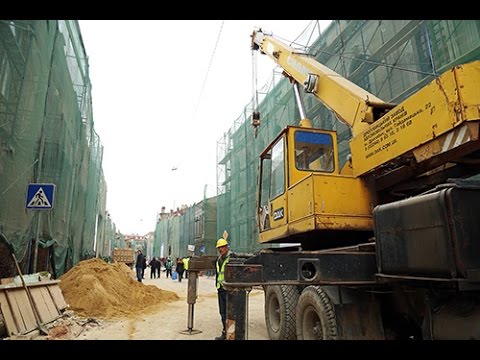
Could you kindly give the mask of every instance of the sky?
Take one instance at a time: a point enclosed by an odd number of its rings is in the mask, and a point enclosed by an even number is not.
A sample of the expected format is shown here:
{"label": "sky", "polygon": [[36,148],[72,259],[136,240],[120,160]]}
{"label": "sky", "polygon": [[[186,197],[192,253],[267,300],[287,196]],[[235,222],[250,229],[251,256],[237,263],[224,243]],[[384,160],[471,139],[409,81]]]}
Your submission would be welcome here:
{"label": "sky", "polygon": [[[250,48],[250,36],[255,27],[261,27],[288,42],[293,41],[305,30],[309,35],[317,22],[310,20],[143,20],[139,21],[99,20],[80,20],[79,24],[89,64],[89,75],[92,86],[92,100],[94,127],[104,148],[103,169],[107,187],[107,209],[118,230],[124,234],[144,234],[155,230],[157,215],[163,206],[168,211],[184,204],[190,206],[216,194],[217,143],[239,117],[253,96],[252,55]],[[275,63],[268,56],[257,54],[256,59],[258,89],[271,80]],[[325,30],[331,20],[319,20],[320,30]]]}

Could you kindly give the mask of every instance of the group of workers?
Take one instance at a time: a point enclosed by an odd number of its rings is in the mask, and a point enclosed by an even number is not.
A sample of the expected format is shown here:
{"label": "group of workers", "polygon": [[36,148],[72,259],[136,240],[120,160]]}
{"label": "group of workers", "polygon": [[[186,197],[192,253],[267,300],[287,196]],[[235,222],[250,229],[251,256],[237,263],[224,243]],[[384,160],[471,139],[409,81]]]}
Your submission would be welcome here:
{"label": "group of workers", "polygon": [[[151,278],[160,278],[160,273],[162,265],[165,267],[166,276],[167,278],[171,277],[174,279],[172,271],[174,269],[176,273],[176,279],[178,275],[178,280],[180,283],[185,272],[185,279],[188,275],[188,265],[190,257],[181,258],[177,258],[175,264],[175,268],[172,260],[170,256],[165,259],[158,259],[154,257],[150,260],[149,265],[151,268]],[[138,249],[137,251],[136,266],[135,264],[137,279],[140,283],[144,277],[144,272],[147,266],[147,260],[141,249]]]}

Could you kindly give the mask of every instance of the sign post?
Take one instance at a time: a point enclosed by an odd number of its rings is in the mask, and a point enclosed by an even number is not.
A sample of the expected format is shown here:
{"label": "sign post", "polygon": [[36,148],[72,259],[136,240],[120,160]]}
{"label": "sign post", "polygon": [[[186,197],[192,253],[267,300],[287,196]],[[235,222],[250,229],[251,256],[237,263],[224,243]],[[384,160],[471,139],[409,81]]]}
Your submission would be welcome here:
{"label": "sign post", "polygon": [[[26,203],[26,209],[39,210],[52,210],[54,203],[54,196],[56,187],[55,184],[47,183],[30,183],[27,188]],[[42,213],[40,212],[38,216],[35,245],[34,252],[34,256],[33,269],[32,273],[36,273],[37,262],[38,252],[38,246],[40,233],[41,223],[41,217]]]}

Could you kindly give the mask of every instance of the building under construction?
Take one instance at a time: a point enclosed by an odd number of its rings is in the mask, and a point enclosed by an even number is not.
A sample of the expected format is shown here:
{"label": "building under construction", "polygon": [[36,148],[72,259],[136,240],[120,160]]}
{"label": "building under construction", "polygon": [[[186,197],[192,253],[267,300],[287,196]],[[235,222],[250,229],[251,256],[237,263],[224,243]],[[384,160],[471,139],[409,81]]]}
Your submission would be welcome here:
{"label": "building under construction", "polygon": [[[110,253],[110,248],[116,244],[115,229],[106,211],[106,186],[102,169],[103,148],[94,128],[88,62],[77,21],[54,21],[0,20],[0,278],[14,276],[16,272],[9,252],[13,250],[25,273],[48,270],[58,277],[83,258]],[[35,208],[28,207],[29,203],[27,188],[38,183],[53,185],[54,190],[42,205]],[[43,196],[37,191],[36,196]]]}
{"label": "building under construction", "polygon": [[158,216],[154,237],[152,256],[163,258],[168,256],[183,257],[190,255],[211,255],[216,253],[215,244],[217,237],[217,216],[216,197],[206,198],[190,206],[184,206],[174,211],[166,212],[164,207]]}
{"label": "building under construction", "polygon": [[[480,21],[472,20],[336,20],[305,49],[320,62],[387,102],[397,103],[403,100],[452,66],[480,59]],[[282,69],[274,72],[272,81],[258,107],[262,119],[256,137],[251,122],[251,116],[254,109],[253,103],[247,104],[232,126],[217,143],[217,236],[221,235],[226,228],[230,234],[232,249],[238,252],[252,252],[260,248],[256,223],[256,193],[258,174],[258,156],[286,125],[298,124],[300,118],[291,83],[281,75]],[[343,167],[349,152],[350,129],[342,123],[312,95],[301,92],[307,116],[315,127],[336,130],[339,142],[339,166]],[[315,30],[314,22],[312,28],[296,42],[305,44]]]}

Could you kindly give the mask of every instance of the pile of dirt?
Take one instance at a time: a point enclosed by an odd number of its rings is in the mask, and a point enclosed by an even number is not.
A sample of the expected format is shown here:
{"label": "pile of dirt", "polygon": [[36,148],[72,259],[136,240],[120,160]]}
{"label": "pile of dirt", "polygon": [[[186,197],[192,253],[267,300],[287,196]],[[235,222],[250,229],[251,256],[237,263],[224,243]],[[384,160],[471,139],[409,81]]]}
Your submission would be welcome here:
{"label": "pile of dirt", "polygon": [[99,259],[91,259],[80,262],[61,277],[59,285],[66,301],[75,312],[83,316],[105,318],[131,317],[150,310],[154,310],[154,306],[179,299],[178,295],[174,292],[161,289],[153,285],[145,285],[135,280],[133,272],[129,267],[122,263],[108,264],[104,261]]}

